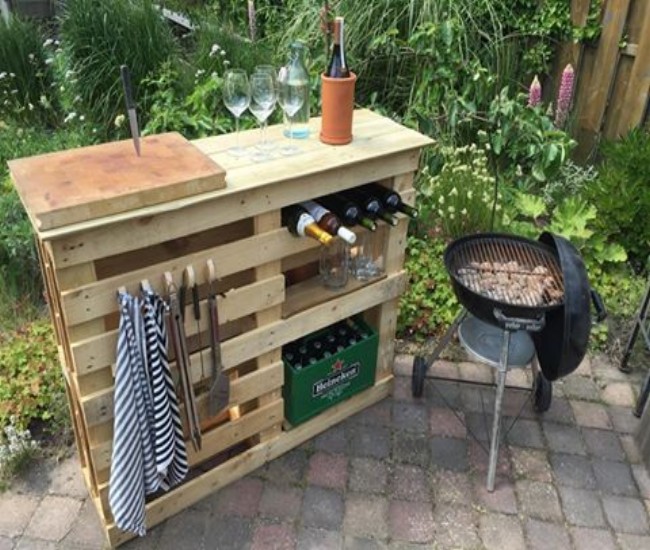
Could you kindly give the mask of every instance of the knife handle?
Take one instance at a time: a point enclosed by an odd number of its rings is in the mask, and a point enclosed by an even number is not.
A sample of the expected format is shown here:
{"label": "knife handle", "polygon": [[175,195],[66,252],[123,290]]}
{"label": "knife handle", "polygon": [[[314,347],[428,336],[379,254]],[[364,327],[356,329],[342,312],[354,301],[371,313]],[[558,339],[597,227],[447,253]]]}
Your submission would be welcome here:
{"label": "knife handle", "polygon": [[127,110],[135,109],[135,102],[134,100],[130,72],[127,65],[121,65],[120,69],[122,82],[124,91]]}

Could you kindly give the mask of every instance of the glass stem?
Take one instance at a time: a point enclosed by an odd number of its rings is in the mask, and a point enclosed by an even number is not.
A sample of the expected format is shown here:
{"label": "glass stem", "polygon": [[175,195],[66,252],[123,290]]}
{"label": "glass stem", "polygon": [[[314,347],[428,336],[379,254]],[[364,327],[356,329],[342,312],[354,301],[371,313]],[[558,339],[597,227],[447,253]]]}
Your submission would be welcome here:
{"label": "glass stem", "polygon": [[239,116],[235,117],[236,135],[236,148],[239,149],[240,147],[239,127]]}
{"label": "glass stem", "polygon": [[289,139],[291,140],[293,139],[292,126],[292,116],[288,116],[289,130]]}
{"label": "glass stem", "polygon": [[261,141],[262,147],[265,147],[266,145],[266,133],[267,121],[265,120],[262,124],[262,137]]}

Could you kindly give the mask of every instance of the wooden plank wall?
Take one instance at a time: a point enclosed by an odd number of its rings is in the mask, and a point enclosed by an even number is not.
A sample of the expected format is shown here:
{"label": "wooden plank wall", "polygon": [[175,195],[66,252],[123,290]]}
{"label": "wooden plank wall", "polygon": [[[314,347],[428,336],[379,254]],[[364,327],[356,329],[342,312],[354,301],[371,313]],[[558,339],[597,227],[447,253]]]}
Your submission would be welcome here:
{"label": "wooden plank wall", "polygon": [[[650,0],[604,0],[601,13],[602,33],[596,44],[586,44],[564,43],[558,50],[554,72],[555,98],[561,72],[567,63],[572,63],[576,72],[573,110],[571,116],[573,134],[579,142],[576,152],[576,160],[581,161],[592,160],[601,139],[616,139],[624,135],[632,128],[649,123],[650,61]],[[575,25],[581,26],[585,24],[592,0],[571,0],[572,19]]]}

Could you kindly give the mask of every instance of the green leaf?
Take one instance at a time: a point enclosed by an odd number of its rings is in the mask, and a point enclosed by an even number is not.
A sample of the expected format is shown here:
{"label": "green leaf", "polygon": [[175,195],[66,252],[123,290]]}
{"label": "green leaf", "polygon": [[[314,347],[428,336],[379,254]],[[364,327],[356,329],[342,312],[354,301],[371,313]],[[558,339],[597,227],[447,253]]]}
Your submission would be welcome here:
{"label": "green leaf", "polygon": [[535,219],[546,213],[546,204],[542,198],[530,194],[522,193],[518,193],[515,200],[515,205],[517,209],[523,216]]}

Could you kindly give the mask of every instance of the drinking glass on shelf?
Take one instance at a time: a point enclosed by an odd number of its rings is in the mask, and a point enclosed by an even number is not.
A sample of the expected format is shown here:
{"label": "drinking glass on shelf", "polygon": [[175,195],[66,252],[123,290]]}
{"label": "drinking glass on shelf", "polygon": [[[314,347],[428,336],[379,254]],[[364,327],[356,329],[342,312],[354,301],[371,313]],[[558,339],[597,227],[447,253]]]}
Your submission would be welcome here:
{"label": "drinking glass on shelf", "polygon": [[[304,101],[306,84],[302,82],[289,80],[289,73],[286,67],[282,67],[278,76],[278,101],[285,114],[288,121],[289,127],[288,135],[290,140],[293,140],[292,124],[293,116],[302,108]],[[285,155],[290,155],[295,154],[301,150],[291,142],[280,148],[280,152]]]}
{"label": "drinking glass on shelf", "polygon": [[264,123],[273,111],[277,100],[277,92],[274,78],[270,74],[258,72],[253,74],[250,79],[251,89],[251,97],[249,109],[260,124],[261,132],[261,136],[257,151],[251,156],[255,160],[263,160],[269,157],[265,150],[268,150],[266,139],[266,129]]}
{"label": "drinking glass on shelf", "polygon": [[226,72],[224,81],[223,94],[223,100],[225,105],[235,118],[236,134],[236,146],[229,148],[229,153],[237,157],[245,156],[247,154],[245,148],[241,147],[239,141],[239,119],[244,111],[249,107],[251,96],[250,84],[246,72],[241,69],[231,69]]}
{"label": "drinking glass on shelf", "polygon": [[[275,68],[269,64],[263,64],[261,65],[256,65],[254,69],[254,74],[269,74],[273,81],[274,86],[276,89],[276,96],[277,94],[277,80]],[[270,151],[274,149],[275,145],[271,142],[267,140],[264,144],[259,144],[256,146],[264,151]],[[263,130],[265,133],[268,126],[268,118],[263,123]]]}

